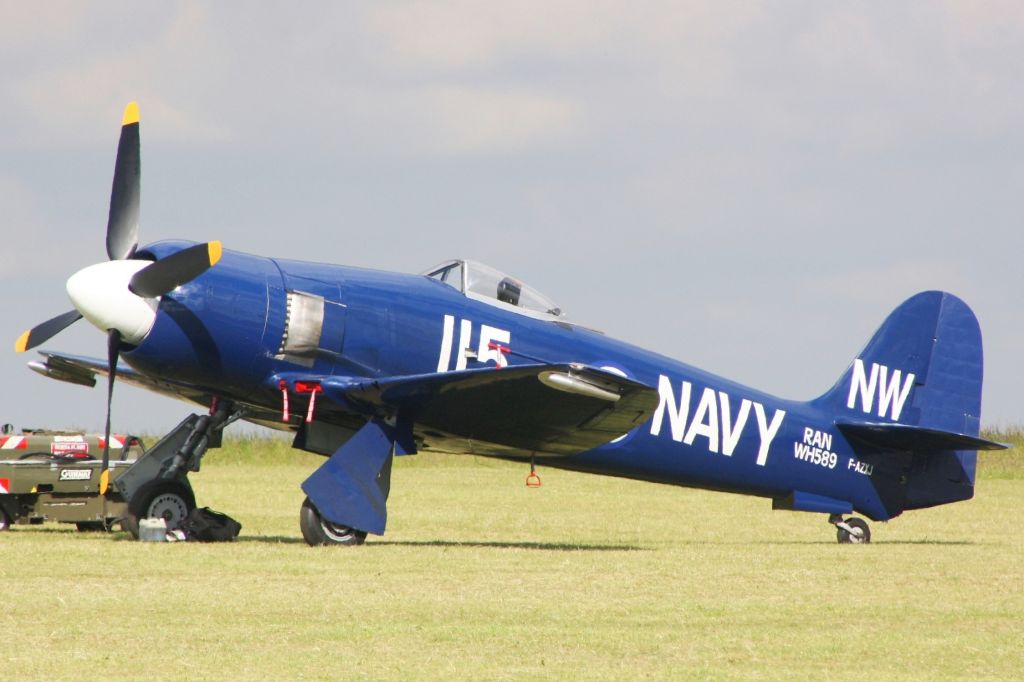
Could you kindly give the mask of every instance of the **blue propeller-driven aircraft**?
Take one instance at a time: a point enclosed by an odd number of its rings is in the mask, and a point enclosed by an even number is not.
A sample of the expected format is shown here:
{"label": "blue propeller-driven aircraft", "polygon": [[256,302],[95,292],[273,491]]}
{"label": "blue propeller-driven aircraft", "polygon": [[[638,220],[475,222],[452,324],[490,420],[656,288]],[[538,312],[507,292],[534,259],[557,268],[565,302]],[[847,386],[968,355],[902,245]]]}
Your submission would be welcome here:
{"label": "blue propeller-driven aircraft", "polygon": [[841,543],[869,542],[869,526],[853,512],[881,522],[909,511],[972,498],[978,451],[1004,447],[978,437],[983,367],[980,329],[970,307],[951,294],[931,290],[911,297],[891,314],[830,390],[808,402],[779,399],[572,323],[552,301],[517,279],[477,262],[455,259],[417,275],[263,257],[222,249],[219,243],[163,241],[138,249],[139,168],[139,114],[134,102],[126,107],[116,162],[107,235],[108,261],[85,268],[66,282],[75,309],[28,330],[15,344],[18,352],[36,347],[82,316],[108,335],[107,361],[48,351],[30,366],[49,377],[94,385],[96,373],[108,376],[108,418],[114,378],[209,407],[213,430],[239,419],[294,432],[294,446],[327,456],[305,483],[299,526],[309,544],[361,544],[368,533],[384,534],[393,457],[425,451],[485,455],[584,472],[771,498],[773,508],[826,514]]}

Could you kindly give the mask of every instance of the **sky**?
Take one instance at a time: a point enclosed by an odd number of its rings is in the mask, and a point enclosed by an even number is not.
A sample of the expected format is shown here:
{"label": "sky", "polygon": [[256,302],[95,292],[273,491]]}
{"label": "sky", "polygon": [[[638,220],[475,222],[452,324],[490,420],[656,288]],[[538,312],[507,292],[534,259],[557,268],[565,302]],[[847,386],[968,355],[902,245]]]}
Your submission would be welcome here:
{"label": "sky", "polygon": [[[12,344],[24,329],[70,308],[63,282],[77,269],[105,259],[104,239],[115,150],[123,105],[137,99],[141,110],[142,160],[141,241],[222,239],[226,249],[416,273],[452,256],[481,260],[521,278],[555,300],[573,320],[758,389],[792,399],[810,399],[830,387],[892,309],[917,291],[942,288],[966,300],[981,321],[986,361],[982,425],[1022,425],[1024,249],[1024,5],[1018,2],[600,2],[273,2],[249,4],[174,2],[47,2],[45,12],[31,3],[0,0],[0,218],[4,226],[0,336]],[[105,392],[48,380],[24,367],[31,357],[7,351],[0,358],[7,388],[0,398],[0,423],[103,430]],[[115,392],[114,431],[154,432],[172,427],[193,408],[122,384]],[[103,358],[106,337],[81,321],[45,347]]]}

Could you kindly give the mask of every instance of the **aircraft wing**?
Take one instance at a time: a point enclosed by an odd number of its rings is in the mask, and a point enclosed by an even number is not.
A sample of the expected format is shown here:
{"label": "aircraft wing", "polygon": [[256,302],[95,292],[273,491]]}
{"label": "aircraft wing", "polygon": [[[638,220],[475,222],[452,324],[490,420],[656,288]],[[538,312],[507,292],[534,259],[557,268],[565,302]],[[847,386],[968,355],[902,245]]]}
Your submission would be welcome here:
{"label": "aircraft wing", "polygon": [[599,369],[576,364],[530,364],[497,369],[489,368],[358,381],[330,378],[322,381],[326,397],[358,406],[396,409],[413,420],[417,434],[431,441],[469,441],[468,451],[484,452],[494,449],[529,454],[569,455],[592,449],[616,439],[645,422],[656,408],[658,401],[657,389]]}
{"label": "aircraft wing", "polygon": [[[108,373],[107,361],[101,359],[62,353],[40,349],[39,354],[45,358],[44,362],[30,362],[29,367],[42,375],[59,380],[94,387],[97,375],[106,377]],[[207,403],[210,394],[199,388],[188,385],[156,380],[140,373],[122,363],[117,367],[117,380],[152,391],[175,397],[201,402],[205,399]]]}
{"label": "aircraft wing", "polygon": [[[108,373],[106,360],[45,350],[40,350],[39,353],[45,360],[30,362],[29,367],[43,376],[71,383],[94,387],[97,375],[106,377]],[[117,370],[117,381],[122,382],[171,397],[196,403],[204,407],[209,407],[214,393],[207,388],[187,383],[154,379],[120,363]],[[277,414],[250,406],[246,419],[276,427]]]}
{"label": "aircraft wing", "polygon": [[[489,368],[375,379],[298,375],[291,378],[319,381],[327,399],[368,415],[376,415],[396,412],[414,422],[417,435],[434,444],[459,452],[570,455],[606,444],[644,423],[657,407],[658,393],[653,387],[595,368],[569,363],[519,365],[501,369]],[[51,378],[89,386],[95,385],[97,375],[107,376],[106,360],[42,350],[45,361],[30,363],[31,369]],[[187,383],[155,379],[120,364],[116,379],[148,390],[207,406],[214,394],[204,387]],[[277,427],[280,415],[253,407],[246,419]]]}

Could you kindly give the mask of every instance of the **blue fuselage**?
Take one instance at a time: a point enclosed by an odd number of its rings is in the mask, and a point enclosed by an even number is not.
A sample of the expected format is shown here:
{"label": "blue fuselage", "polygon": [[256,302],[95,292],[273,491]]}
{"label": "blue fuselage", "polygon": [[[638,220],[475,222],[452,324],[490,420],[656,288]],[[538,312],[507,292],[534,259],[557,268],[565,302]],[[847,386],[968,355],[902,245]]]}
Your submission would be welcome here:
{"label": "blue fuselage", "polygon": [[[511,365],[526,361],[574,362],[605,369],[658,389],[659,405],[651,419],[618,440],[584,453],[545,460],[552,466],[678,485],[695,486],[783,499],[797,491],[830,500],[842,500],[873,519],[887,519],[912,506],[928,506],[936,500],[915,500],[891,491],[910,464],[897,458],[862,461],[834,424],[834,415],[811,403],[782,400],[578,326],[528,316],[507,306],[469,298],[455,288],[428,277],[259,257],[227,251],[218,266],[163,298],[153,332],[138,346],[122,355],[138,371],[251,407],[261,424],[280,417],[282,398],[275,378],[284,373],[373,378],[422,374],[495,364],[488,345],[493,339],[512,350],[507,359]],[[289,290],[323,298],[316,353],[297,359],[286,352],[286,326],[289,322]],[[316,418],[349,423],[356,416],[324,404]],[[158,259],[182,247],[177,241],[151,244],[146,251]],[[475,453],[510,456],[481,443]],[[298,428],[295,418],[285,428]]]}

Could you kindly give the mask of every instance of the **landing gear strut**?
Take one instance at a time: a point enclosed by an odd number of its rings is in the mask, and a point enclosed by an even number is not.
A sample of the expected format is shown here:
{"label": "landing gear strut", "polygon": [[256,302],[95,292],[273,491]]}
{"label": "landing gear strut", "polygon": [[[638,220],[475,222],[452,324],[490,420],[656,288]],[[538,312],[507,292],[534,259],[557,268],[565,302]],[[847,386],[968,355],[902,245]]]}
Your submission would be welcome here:
{"label": "landing gear strut", "polygon": [[840,514],[831,514],[828,522],[837,527],[837,539],[840,544],[865,544],[870,542],[871,534],[868,524],[863,520],[855,517],[851,517],[844,520]]}
{"label": "landing gear strut", "polygon": [[189,471],[199,471],[201,459],[209,447],[219,447],[222,429],[244,415],[229,401],[221,401],[209,415],[190,415],[151,448],[116,480],[117,491],[128,504],[127,514],[122,520],[122,528],[138,538],[139,520],[151,517],[164,518],[169,530],[178,527],[195,507],[195,497],[187,477]]}

